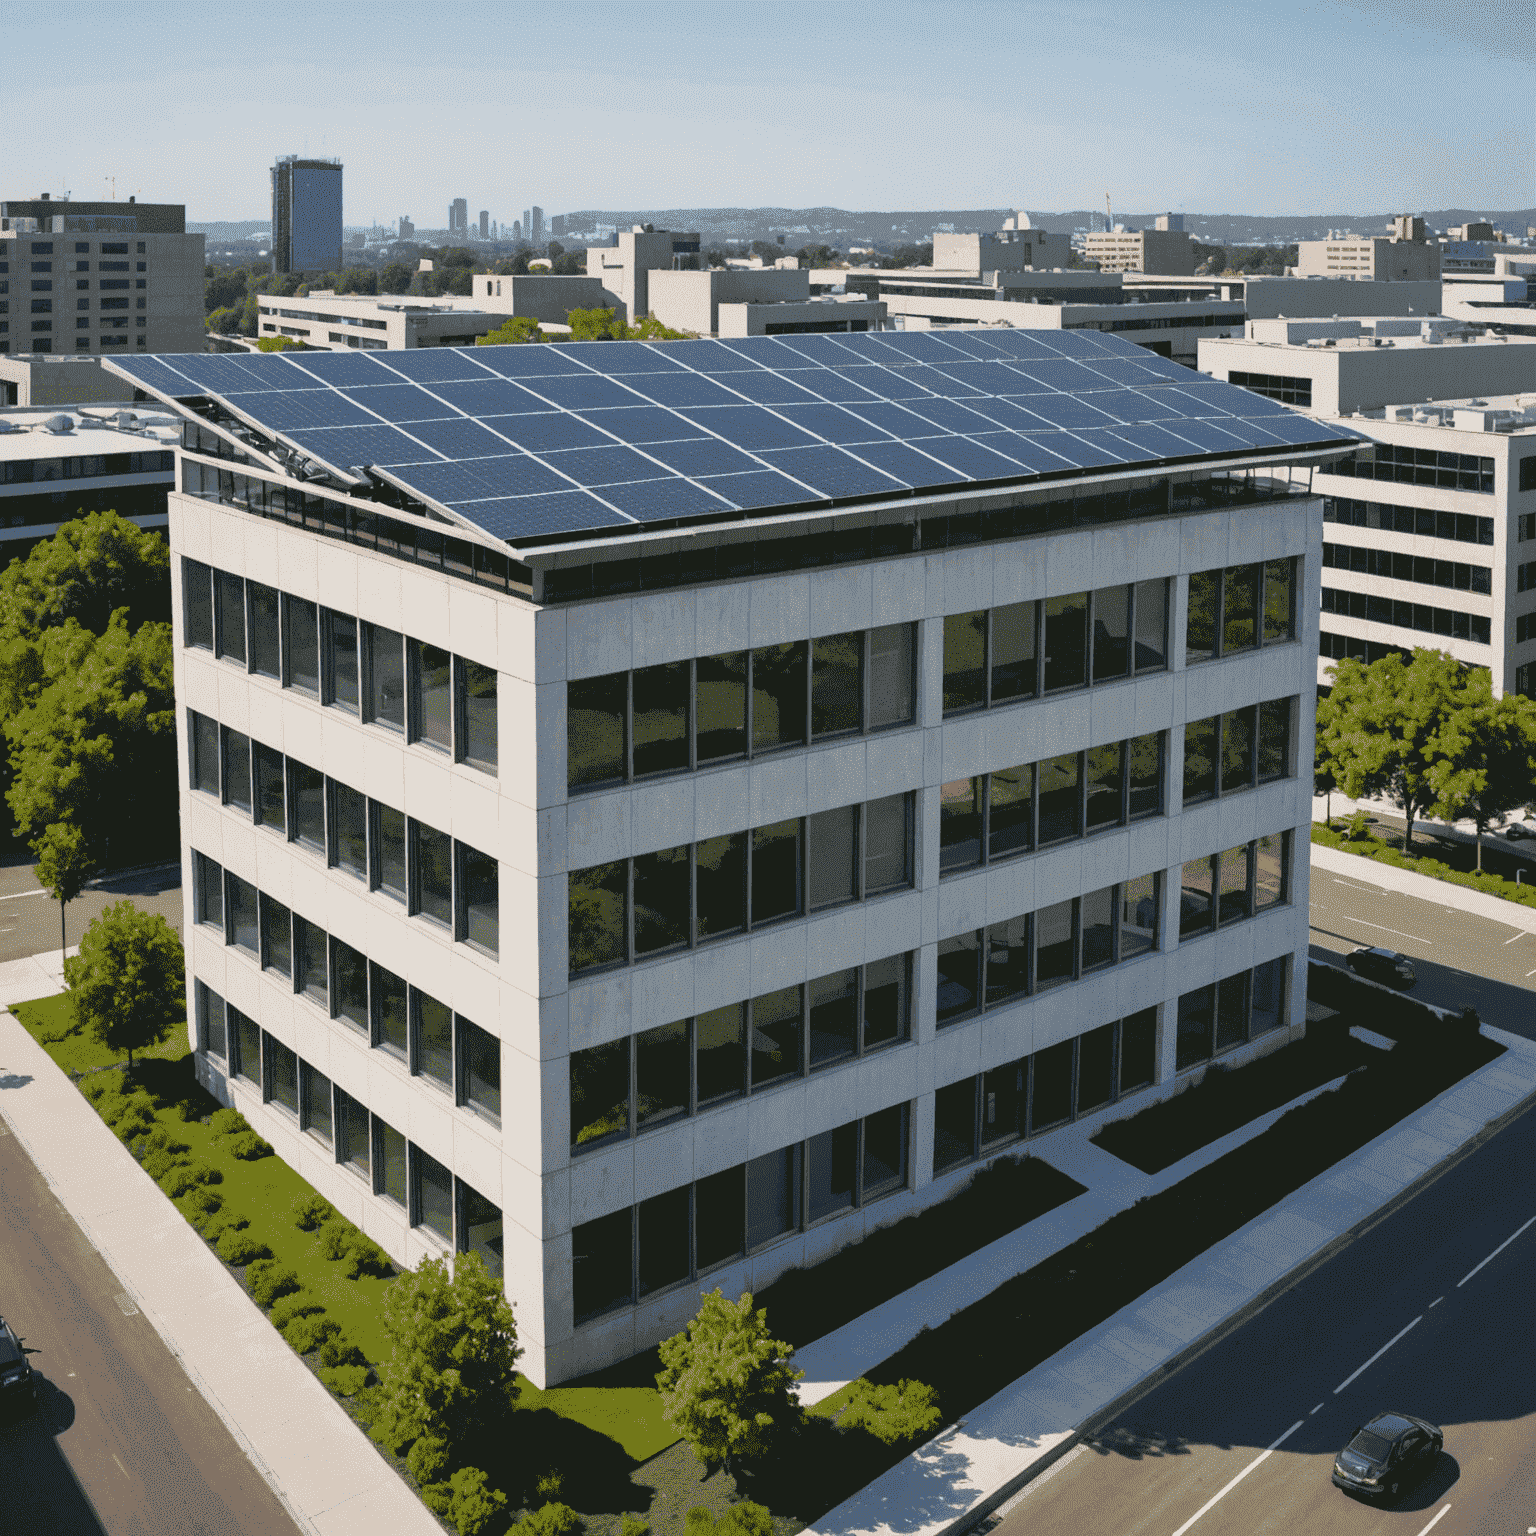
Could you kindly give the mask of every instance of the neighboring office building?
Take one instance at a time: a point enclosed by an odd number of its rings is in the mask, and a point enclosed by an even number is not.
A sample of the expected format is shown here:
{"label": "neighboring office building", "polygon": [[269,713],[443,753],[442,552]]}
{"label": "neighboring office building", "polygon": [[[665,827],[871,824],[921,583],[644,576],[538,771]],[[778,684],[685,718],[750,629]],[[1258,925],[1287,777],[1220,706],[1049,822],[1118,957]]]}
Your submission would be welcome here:
{"label": "neighboring office building", "polygon": [[340,271],[342,264],[343,232],[342,163],[335,158],[313,159],[286,155],[279,158],[271,169],[272,197],[272,240],[271,269],[273,273],[292,273]]}
{"label": "neighboring office building", "polygon": [[413,238],[416,232],[416,227],[408,215],[402,215],[399,220],[398,239],[403,240]]}
{"label": "neighboring office building", "polygon": [[544,225],[544,214],[541,208],[534,206],[530,211],[530,242],[536,246],[545,244],[548,238]]}
{"label": "neighboring office building", "polygon": [[656,270],[673,270],[698,267],[700,238],[697,232],[647,231],[639,225],[616,235],[614,246],[588,247],[586,259],[586,274],[599,279],[605,288],[617,295],[620,308],[617,318],[632,322],[650,311],[648,281],[649,273]]}
{"label": "neighboring office building", "polygon": [[[477,273],[472,280],[472,297],[468,302],[495,315],[497,327],[503,317],[510,315],[537,319],[542,324],[565,325],[570,310],[578,308],[618,308],[622,302],[618,296],[605,288],[599,278],[577,275],[534,274],[510,276]],[[462,304],[467,301],[455,299],[453,303]]]}
{"label": "neighboring office building", "polygon": [[1177,276],[1192,276],[1195,269],[1194,247],[1189,235],[1185,231],[1163,228],[1153,230],[1129,231],[1118,228],[1108,232],[1091,232],[1086,235],[1085,254],[1088,260],[1096,261],[1101,272],[1131,272]]}
{"label": "neighboring office building", "polygon": [[338,295],[332,292],[312,292],[303,298],[261,294],[258,301],[258,338],[229,337],[220,339],[254,349],[256,339],[268,336],[287,336],[316,348],[328,350],[366,349],[374,350],[473,345],[476,337],[499,327],[505,316],[444,298],[425,302],[390,296]]}
{"label": "neighboring office building", "polygon": [[808,268],[748,270],[711,269],[687,271],[654,270],[648,275],[649,314],[666,326],[698,335],[744,336],[881,329],[886,313],[885,304],[860,298],[811,298]]}
{"label": "neighboring office building", "polygon": [[1357,460],[1339,460],[1311,485],[1326,495],[1319,684],[1332,662],[1350,655],[1366,661],[1424,644],[1447,651],[1463,663],[1490,668],[1495,690],[1536,696],[1536,340],[1442,339],[1461,329],[1452,322],[1424,322],[1425,335],[1392,334],[1394,321],[1257,322],[1252,339],[1201,344],[1201,369],[1355,430],[1374,442]]}
{"label": "neighboring office building", "polygon": [[468,221],[467,200],[463,198],[455,198],[450,205],[449,234],[463,237],[467,235]]}
{"label": "neighboring office building", "polygon": [[[1462,277],[1444,284],[1444,306],[1446,315],[1501,335],[1536,337],[1536,301],[1532,297],[1532,280],[1525,276],[1495,276],[1489,277]],[[1536,272],[1536,252],[1528,263],[1511,263],[1505,271]]]}
{"label": "neighboring office building", "polygon": [[491,238],[491,224],[488,210],[480,210],[478,217],[479,238],[485,242]]}
{"label": "neighboring office building", "polygon": [[53,407],[122,402],[124,392],[122,380],[102,368],[98,357],[62,357],[26,353],[18,355],[0,355],[0,407]]}
{"label": "neighboring office building", "polygon": [[[354,358],[342,373],[321,357],[199,358],[115,365],[188,417],[171,519],[190,1029],[199,1078],[402,1265],[459,1248],[481,1252],[506,1281],[530,1378],[543,1387],[627,1356],[680,1329],[715,1284],[737,1295],[957,1191],[977,1166],[1073,1120],[1092,1124],[1300,1035],[1304,1027],[1319,504],[1281,489],[1287,469],[1339,454],[1347,440],[1269,403],[1176,373],[1114,338],[991,331],[932,335],[516,348]],[[1055,430],[1088,402],[1039,384],[1040,415],[970,392],[1016,459],[954,430],[955,400],[893,375],[868,442],[852,407],[750,404],[794,377],[835,398],[847,358],[879,392],[884,368],[953,369],[964,394],[1000,359],[1106,369],[1101,404],[1140,366],[1144,393],[1117,429]],[[407,428],[294,427],[272,387],[388,380],[395,419],[460,400],[483,414]],[[669,434],[647,447],[559,452],[602,435],[616,393],[649,400],[624,428]],[[672,439],[719,399],[718,435]],[[461,463],[492,434],[528,452]],[[241,432],[218,397],[239,384]]]}
{"label": "neighboring office building", "polygon": [[1013,219],[1004,230],[992,234],[934,232],[932,267],[937,271],[984,272],[1065,267],[1070,260],[1070,237],[1064,233],[1053,233],[1027,226],[1015,227]]}
{"label": "neighboring office building", "polygon": [[1406,280],[1427,281],[1441,275],[1440,247],[1426,243],[1423,219],[1406,217],[1397,218],[1392,237],[1361,237],[1331,234],[1326,240],[1298,242],[1297,276],[1346,276],[1387,281]]}
{"label": "neighboring office building", "polygon": [[186,233],[184,206],[59,200],[42,193],[37,199],[0,202],[0,354],[95,356],[132,352],[190,352],[203,347],[204,236]]}

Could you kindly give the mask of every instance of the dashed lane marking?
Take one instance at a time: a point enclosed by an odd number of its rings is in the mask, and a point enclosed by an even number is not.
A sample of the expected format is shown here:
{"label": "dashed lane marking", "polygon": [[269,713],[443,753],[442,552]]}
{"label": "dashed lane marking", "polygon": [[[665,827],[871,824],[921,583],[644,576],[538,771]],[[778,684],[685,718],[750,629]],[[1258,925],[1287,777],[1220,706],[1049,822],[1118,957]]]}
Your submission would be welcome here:
{"label": "dashed lane marking", "polygon": [[1299,1419],[1283,1434],[1232,1479],[1183,1525],[1174,1532],[1172,1536],[1183,1536],[1211,1509],[1228,1493],[1262,1463],[1300,1428],[1305,1421]]}
{"label": "dashed lane marking", "polygon": [[1511,1244],[1536,1222],[1536,1215],[1529,1219],[1515,1232],[1482,1260],[1459,1281],[1457,1288],[1463,1286],[1494,1258]]}

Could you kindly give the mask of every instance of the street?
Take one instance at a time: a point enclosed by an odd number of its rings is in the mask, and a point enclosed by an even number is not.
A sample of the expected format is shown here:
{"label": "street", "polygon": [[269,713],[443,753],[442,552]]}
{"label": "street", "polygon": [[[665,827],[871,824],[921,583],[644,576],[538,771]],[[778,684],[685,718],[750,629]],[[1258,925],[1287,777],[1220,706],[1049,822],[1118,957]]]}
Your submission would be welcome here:
{"label": "street", "polygon": [[[29,852],[7,850],[9,862],[0,865],[0,962],[60,948],[59,906],[37,882]],[[67,945],[76,945],[91,921],[109,905],[128,896],[143,910],[161,913],[179,933],[183,922],[180,866],[174,863],[145,872],[127,875],[107,875],[66,907]]]}
{"label": "street", "polygon": [[114,1276],[52,1194],[14,1136],[0,1122],[0,1311],[19,1335],[42,1382],[39,1411],[0,1425],[0,1462],[6,1469],[0,1500],[0,1530],[66,1536],[296,1536],[299,1529],[147,1320],[132,1307]]}
{"label": "street", "polygon": [[[1536,1256],[1536,1198],[1529,1172],[1536,1164],[1536,1115],[1529,1112],[1234,1333],[1148,1395],[1025,1490],[996,1527],[999,1536],[1077,1536],[1090,1531],[1129,1536],[1252,1536],[1256,1533],[1423,1533],[1432,1525],[1437,1536],[1523,1536],[1536,1522],[1536,1343],[1529,1311],[1529,1273]],[[1445,1431],[1445,1450],[1425,1481],[1384,1510],[1356,1501],[1331,1485],[1332,1459],[1364,1419],[1389,1408],[1425,1417]]]}

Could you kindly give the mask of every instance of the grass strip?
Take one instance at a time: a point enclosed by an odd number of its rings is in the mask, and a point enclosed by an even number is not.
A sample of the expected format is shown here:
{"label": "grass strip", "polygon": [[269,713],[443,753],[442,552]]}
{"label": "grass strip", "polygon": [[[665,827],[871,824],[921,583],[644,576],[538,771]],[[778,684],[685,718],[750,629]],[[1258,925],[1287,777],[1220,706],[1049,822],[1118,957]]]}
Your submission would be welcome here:
{"label": "grass strip", "polygon": [[1312,823],[1311,835],[1312,843],[1331,848],[1520,904],[1536,907],[1536,886],[1519,883],[1488,872],[1458,870],[1443,861],[1426,857],[1410,857],[1370,833],[1359,841],[1319,823]]}

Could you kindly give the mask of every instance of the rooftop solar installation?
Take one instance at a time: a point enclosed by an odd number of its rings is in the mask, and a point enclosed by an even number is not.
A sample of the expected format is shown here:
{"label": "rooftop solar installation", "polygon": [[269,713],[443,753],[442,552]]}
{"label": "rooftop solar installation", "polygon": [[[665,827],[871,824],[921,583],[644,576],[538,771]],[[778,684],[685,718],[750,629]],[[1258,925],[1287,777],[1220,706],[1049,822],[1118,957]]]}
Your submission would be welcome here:
{"label": "rooftop solar installation", "polygon": [[761,512],[1186,462],[1221,455],[1270,455],[1353,444],[1353,434],[1224,382],[1212,380],[1110,333],[982,328],[694,340],[241,355],[199,354],[104,359],[108,366],[153,396],[172,402],[205,397],[346,479],[377,469],[430,505],[512,543],[744,512]]}

